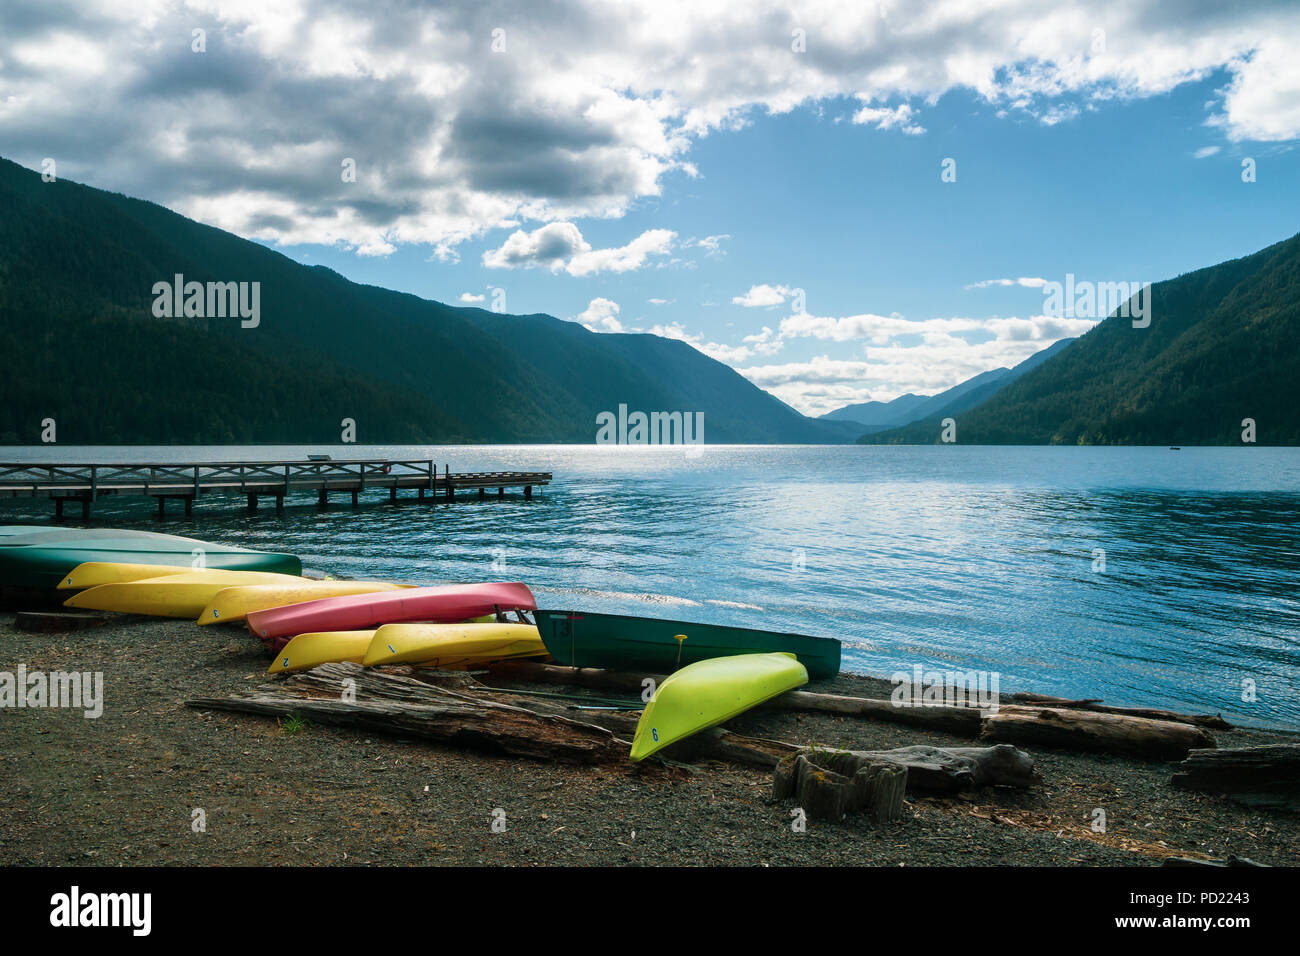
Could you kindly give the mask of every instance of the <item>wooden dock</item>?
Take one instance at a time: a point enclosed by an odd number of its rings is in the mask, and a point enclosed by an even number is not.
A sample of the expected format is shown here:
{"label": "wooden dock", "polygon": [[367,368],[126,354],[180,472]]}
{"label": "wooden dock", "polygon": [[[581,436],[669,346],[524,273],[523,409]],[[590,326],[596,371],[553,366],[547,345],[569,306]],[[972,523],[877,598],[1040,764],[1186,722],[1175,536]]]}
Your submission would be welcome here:
{"label": "wooden dock", "polygon": [[397,502],[399,490],[415,492],[419,501],[453,501],[460,495],[476,492],[483,499],[493,487],[501,498],[507,489],[523,488],[524,498],[531,499],[534,488],[547,485],[553,477],[549,472],[452,473],[448,464],[440,471],[434,460],[312,460],[125,464],[0,463],[0,498],[43,497],[54,501],[56,518],[62,520],[67,502],[80,502],[83,520],[89,520],[92,504],[102,497],[127,495],[151,497],[157,501],[159,517],[165,516],[167,501],[183,502],[185,514],[191,516],[195,499],[205,495],[245,495],[250,513],[257,511],[261,498],[274,498],[277,512],[283,510],[285,497],[292,493],[317,491],[319,507],[328,507],[331,493],[349,494],[354,507],[363,491],[387,489],[391,502]]}

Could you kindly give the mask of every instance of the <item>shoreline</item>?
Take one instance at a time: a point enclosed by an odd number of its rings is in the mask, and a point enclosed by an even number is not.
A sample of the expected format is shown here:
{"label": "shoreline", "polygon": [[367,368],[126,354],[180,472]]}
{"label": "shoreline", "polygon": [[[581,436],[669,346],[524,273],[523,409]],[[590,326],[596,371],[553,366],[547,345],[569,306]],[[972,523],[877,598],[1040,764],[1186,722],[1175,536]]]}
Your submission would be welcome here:
{"label": "shoreline", "polygon": [[[297,729],[273,719],[186,708],[186,698],[243,693],[264,682],[267,658],[260,644],[240,628],[196,628],[190,621],[129,618],[81,631],[51,634],[15,630],[12,613],[0,614],[1,669],[103,671],[104,716],[90,720],[73,711],[26,710],[4,715],[11,744],[0,757],[0,804],[11,824],[0,831],[0,864],[614,865],[1156,865],[1166,856],[1226,858],[1230,853],[1273,865],[1300,859],[1300,826],[1295,815],[1250,809],[1216,796],[1173,790],[1167,781],[1176,764],[1029,747],[1044,783],[1030,791],[990,788],[971,794],[909,796],[903,821],[877,825],[853,814],[841,823],[810,821],[806,833],[791,832],[789,807],[770,799],[770,771],[706,760],[691,770],[645,764],[584,767],[492,755],[362,731],[309,724]],[[910,745],[969,746],[971,742],[942,732],[826,714],[756,709],[727,724],[740,734],[834,747],[881,750]],[[891,686],[879,676],[844,674],[805,689],[874,697]],[[1284,732],[1242,728],[1214,733],[1221,747],[1295,741]],[[1096,809],[1106,812],[1106,833],[1090,828]],[[505,812],[506,832],[491,830],[494,810]],[[204,814],[205,832],[191,829],[194,811]]]}

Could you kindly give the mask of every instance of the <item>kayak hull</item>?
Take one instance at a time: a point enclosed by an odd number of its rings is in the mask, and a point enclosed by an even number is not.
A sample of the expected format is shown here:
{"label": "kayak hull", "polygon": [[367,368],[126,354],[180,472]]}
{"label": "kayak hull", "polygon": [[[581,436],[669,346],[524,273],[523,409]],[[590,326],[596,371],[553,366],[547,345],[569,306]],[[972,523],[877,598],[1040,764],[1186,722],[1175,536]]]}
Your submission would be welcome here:
{"label": "kayak hull", "polygon": [[360,663],[370,645],[375,633],[371,630],[304,633],[294,638],[283,647],[267,670],[268,674],[297,672],[315,667],[325,663],[344,662]]}
{"label": "kayak hull", "polygon": [[296,575],[302,571],[300,559],[290,554],[262,552],[161,533],[115,529],[77,529],[34,526],[0,526],[0,586],[30,589],[55,589],[72,569],[87,562],[129,563],[192,567],[197,553],[201,555],[207,568],[271,572]]}
{"label": "kayak hull", "polygon": [[807,670],[792,653],[764,653],[726,656],[697,662],[676,671],[661,683],[643,712],[634,735],[630,759],[639,762],[661,749],[709,727],[722,723],[755,706],[806,683],[809,678]]}
{"label": "kayak hull", "polygon": [[187,573],[201,569],[188,566],[91,561],[78,565],[65,575],[58,585],[58,590],[82,590],[107,584],[122,583]]}
{"label": "kayak hull", "polygon": [[234,586],[220,590],[201,612],[197,624],[204,625],[244,621],[249,613],[303,603],[329,597],[395,591],[408,586],[382,582],[360,581],[302,581],[297,583],[282,585],[273,584]]}
{"label": "kayak hull", "polygon": [[386,624],[420,622],[446,623],[463,621],[501,610],[533,610],[536,605],[531,591],[522,583],[486,583],[402,589],[398,591],[334,597],[250,613],[246,620],[251,632],[277,651],[294,635],[315,631],[376,629]]}
{"label": "kayak hull", "polygon": [[419,664],[443,667],[455,667],[477,662],[543,656],[547,653],[536,627],[527,624],[505,623],[458,623],[454,624],[387,624],[378,629],[362,661],[363,665],[369,667],[385,664]]}
{"label": "kayak hull", "polygon": [[258,584],[291,585],[306,580],[292,576],[263,572],[207,570],[134,581],[102,585],[78,592],[64,602],[64,606],[154,616],[195,619],[222,589],[237,585]]}
{"label": "kayak hull", "polygon": [[780,652],[794,653],[813,679],[834,677],[840,669],[840,642],[835,639],[719,625],[660,620],[650,618],[579,611],[539,610],[535,616],[541,636],[553,658],[568,666],[657,673],[663,673],[707,659],[744,654]]}

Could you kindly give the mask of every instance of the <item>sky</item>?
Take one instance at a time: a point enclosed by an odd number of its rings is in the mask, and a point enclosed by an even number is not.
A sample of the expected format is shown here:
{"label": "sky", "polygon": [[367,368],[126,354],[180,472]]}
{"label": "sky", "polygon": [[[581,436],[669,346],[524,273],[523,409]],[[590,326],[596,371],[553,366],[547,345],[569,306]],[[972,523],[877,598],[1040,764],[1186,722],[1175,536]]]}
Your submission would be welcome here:
{"label": "sky", "polygon": [[6,0],[0,7],[0,154],[35,169],[53,158],[59,176],[141,197],[355,279],[451,303],[559,316],[603,334],[638,331],[684,339],[807,414],[910,392],[932,394],[990,368],[1010,366],[1063,337],[1084,334],[1099,317],[1046,314],[1051,282],[1153,282],[1255,251],[1300,231],[1300,4],[1282,3],[1152,2],[724,2],[332,2],[328,0],[115,3]]}

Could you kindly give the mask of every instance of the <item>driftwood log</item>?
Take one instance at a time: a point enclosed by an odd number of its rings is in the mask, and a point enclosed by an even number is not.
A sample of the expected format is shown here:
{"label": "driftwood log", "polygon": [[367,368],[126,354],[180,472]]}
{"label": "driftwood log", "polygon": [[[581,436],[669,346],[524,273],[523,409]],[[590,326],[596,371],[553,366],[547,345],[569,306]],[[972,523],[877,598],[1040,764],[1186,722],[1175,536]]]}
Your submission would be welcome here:
{"label": "driftwood log", "polygon": [[1205,729],[1188,724],[1138,717],[1073,710],[1011,706],[1000,708],[998,712],[983,719],[980,738],[989,741],[1047,746],[1065,749],[1098,752],[1148,759],[1167,760],[1181,759],[1194,749],[1215,747],[1215,740]]}
{"label": "driftwood log", "polygon": [[1300,811],[1300,744],[1276,744],[1234,749],[1212,750],[1196,750],[1189,754],[1171,778],[1171,785],[1179,789],[1222,794],[1230,799],[1250,806]]}
{"label": "driftwood log", "polygon": [[[1065,707],[1063,703],[1001,706],[995,713],[982,714],[978,709],[948,705],[900,707],[891,701],[792,690],[766,703],[764,707],[852,716],[917,726],[958,736],[1021,745],[1036,745],[1157,760],[1181,759],[1192,749],[1216,747],[1200,718],[1162,719],[1117,711]],[[663,681],[663,675],[643,675],[522,662],[504,662],[489,666],[490,680],[564,684],[641,693],[645,680]],[[1097,702],[1085,701],[1091,707]]]}
{"label": "driftwood log", "polygon": [[[573,763],[625,761],[628,747],[608,729],[559,715],[543,714],[507,704],[473,698],[404,677],[366,670],[354,664],[332,664],[259,689],[250,694],[223,698],[198,698],[185,701],[192,708],[277,716],[295,716],[315,723],[358,728],[483,751]],[[355,680],[356,700],[345,700],[342,694],[345,679]]]}
{"label": "driftwood log", "polygon": [[1141,717],[1183,723],[1188,723],[1212,729],[1228,730],[1233,726],[1220,715],[1187,715],[1161,709],[1149,708],[1122,707],[1106,705],[1099,699],[1074,700],[1046,695],[1024,692],[1010,694],[1010,699],[1013,703],[1056,709],[1085,710],[1106,713]]}
{"label": "driftwood log", "polygon": [[793,797],[808,818],[840,821],[848,812],[865,812],[880,823],[898,819],[902,816],[908,771],[905,765],[892,761],[852,755],[842,751],[833,770],[826,756],[835,752],[811,749],[792,755],[778,763],[774,772],[772,794],[777,801]]}
{"label": "driftwood log", "polygon": [[1029,788],[1042,782],[1030,755],[1007,743],[982,748],[940,748],[928,746],[911,746],[885,751],[860,751],[848,752],[855,757],[889,760],[903,764],[909,769],[908,792],[947,792],[968,791],[987,786],[1005,786]]}
{"label": "driftwood log", "polygon": [[[588,763],[588,734],[580,734],[576,752],[559,755],[548,741],[540,743],[531,753],[520,750],[512,732],[495,741],[478,726],[474,734],[455,733],[455,724],[446,716],[435,734],[429,725],[430,712],[419,708],[458,708],[456,720],[480,706],[491,711],[483,717],[489,723],[502,725],[502,708],[549,719],[568,736],[574,727],[606,730],[615,750],[599,759],[626,759],[638,718],[634,713],[598,710],[576,710],[570,702],[530,697],[480,685],[468,674],[404,667],[366,669],[352,663],[336,663],[280,678],[243,697],[186,701],[189,706],[282,716],[295,714],[322,723],[361,727],[485,750]],[[716,759],[770,768],[786,755],[802,750],[798,745],[735,734],[720,728],[711,728],[662,751],[671,760]],[[346,680],[357,702],[339,707]]]}

